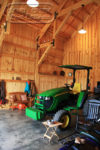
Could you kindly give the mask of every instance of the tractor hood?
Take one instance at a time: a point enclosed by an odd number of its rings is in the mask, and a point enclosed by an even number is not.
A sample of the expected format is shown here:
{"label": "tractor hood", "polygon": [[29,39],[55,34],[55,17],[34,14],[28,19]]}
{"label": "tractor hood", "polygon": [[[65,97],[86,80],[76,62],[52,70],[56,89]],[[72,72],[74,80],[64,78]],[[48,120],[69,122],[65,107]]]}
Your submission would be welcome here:
{"label": "tractor hood", "polygon": [[56,88],[48,90],[38,95],[41,96],[48,96],[46,97],[51,96],[57,96],[55,95],[60,94],[64,92],[67,92],[69,90],[65,87],[59,87],[61,88]]}

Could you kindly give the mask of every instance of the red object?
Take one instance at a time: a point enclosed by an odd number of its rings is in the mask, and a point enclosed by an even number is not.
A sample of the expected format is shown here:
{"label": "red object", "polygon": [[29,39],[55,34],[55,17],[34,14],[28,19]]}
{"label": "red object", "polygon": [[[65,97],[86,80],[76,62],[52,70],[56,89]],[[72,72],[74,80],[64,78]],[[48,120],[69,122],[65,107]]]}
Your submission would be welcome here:
{"label": "red object", "polygon": [[28,85],[30,84],[30,81],[27,81]]}
{"label": "red object", "polygon": [[20,110],[24,110],[28,107],[24,104],[18,104],[17,108]]}
{"label": "red object", "polygon": [[17,108],[17,106],[11,106],[10,108],[14,109],[13,110]]}
{"label": "red object", "polygon": [[14,110],[15,109],[24,110],[28,107],[24,104],[20,104],[22,103],[18,104],[17,106],[12,106],[10,107]]}
{"label": "red object", "polygon": [[0,100],[0,106],[2,104],[2,100]]}

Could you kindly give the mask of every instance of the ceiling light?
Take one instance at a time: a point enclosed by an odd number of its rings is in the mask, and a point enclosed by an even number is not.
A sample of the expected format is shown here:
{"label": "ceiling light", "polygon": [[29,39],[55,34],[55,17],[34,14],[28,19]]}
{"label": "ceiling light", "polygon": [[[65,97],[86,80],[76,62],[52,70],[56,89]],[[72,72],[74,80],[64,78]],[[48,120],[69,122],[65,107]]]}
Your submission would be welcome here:
{"label": "ceiling light", "polygon": [[[85,34],[87,31],[83,28],[84,20],[84,16],[82,16],[82,28],[77,32],[81,34]],[[84,5],[82,5],[82,11],[84,9]]]}
{"label": "ceiling light", "polygon": [[86,30],[82,28],[82,29],[79,30],[78,33],[83,34],[85,34],[87,31]]}
{"label": "ceiling light", "polygon": [[31,7],[38,7],[39,6],[39,2],[36,0],[27,0],[27,5]]}

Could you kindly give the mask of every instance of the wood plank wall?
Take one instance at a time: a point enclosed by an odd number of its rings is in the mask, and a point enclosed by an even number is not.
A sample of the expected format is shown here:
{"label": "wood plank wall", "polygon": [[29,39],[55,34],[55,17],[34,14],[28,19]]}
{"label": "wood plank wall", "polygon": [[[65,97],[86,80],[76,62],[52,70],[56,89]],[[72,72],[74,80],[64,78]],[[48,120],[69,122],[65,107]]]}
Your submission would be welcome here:
{"label": "wood plank wall", "polygon": [[[0,49],[0,80],[2,80],[2,79],[6,81],[6,85],[7,97],[9,92],[19,92],[19,91],[23,92],[25,87],[25,82],[29,79],[34,80],[35,71],[36,51],[36,38],[39,32],[39,29],[35,26],[32,28],[24,24],[12,24],[11,27],[11,31],[10,35],[6,35],[6,36]],[[51,88],[59,86],[60,82],[59,80],[58,82],[58,77],[61,69],[56,66],[62,64],[64,47],[64,41],[62,38],[58,37],[56,40],[56,44],[55,48],[50,51],[42,64],[39,69],[39,73],[43,75],[38,76],[40,77],[39,78],[40,83],[38,88],[37,86],[38,91],[40,92],[48,89]],[[47,40],[51,40],[52,35],[51,33],[47,33],[44,38],[43,41],[43,42],[47,42]],[[40,58],[45,49],[40,49],[39,52]],[[57,73],[58,74],[53,76],[55,77],[52,77],[55,70]],[[62,85],[62,80],[66,80],[65,79],[64,77],[61,77],[61,83]],[[19,78],[22,80],[17,80],[15,79]],[[55,79],[57,83],[56,85],[55,83]],[[58,83],[59,81],[59,85]]]}
{"label": "wood plank wall", "polygon": [[[100,81],[100,9],[98,9],[94,15],[89,19],[87,23],[84,27],[87,31],[87,33],[83,35],[77,33],[75,36],[67,41],[64,46],[64,59],[63,64],[76,64],[92,66],[93,67],[93,71],[92,69],[90,77],[91,81],[91,89],[92,91],[97,84],[97,81]],[[86,72],[82,71],[84,72],[77,74],[77,82],[80,82],[83,89],[85,88],[86,84],[85,80],[86,76]],[[66,76],[68,77],[68,72],[66,72]],[[80,76],[80,80],[78,79]]]}

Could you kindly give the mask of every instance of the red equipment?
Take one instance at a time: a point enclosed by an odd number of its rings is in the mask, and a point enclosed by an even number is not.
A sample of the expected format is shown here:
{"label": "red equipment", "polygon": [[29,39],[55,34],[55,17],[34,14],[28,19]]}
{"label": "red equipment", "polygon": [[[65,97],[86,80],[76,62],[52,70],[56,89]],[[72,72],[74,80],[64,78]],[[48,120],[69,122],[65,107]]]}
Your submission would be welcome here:
{"label": "red equipment", "polygon": [[18,104],[17,108],[20,110],[24,110],[28,107],[24,104]]}
{"label": "red equipment", "polygon": [[0,100],[0,106],[2,104],[2,100]]}
{"label": "red equipment", "polygon": [[15,109],[24,110],[28,107],[24,104],[19,103],[17,106],[11,106],[12,109]]}

